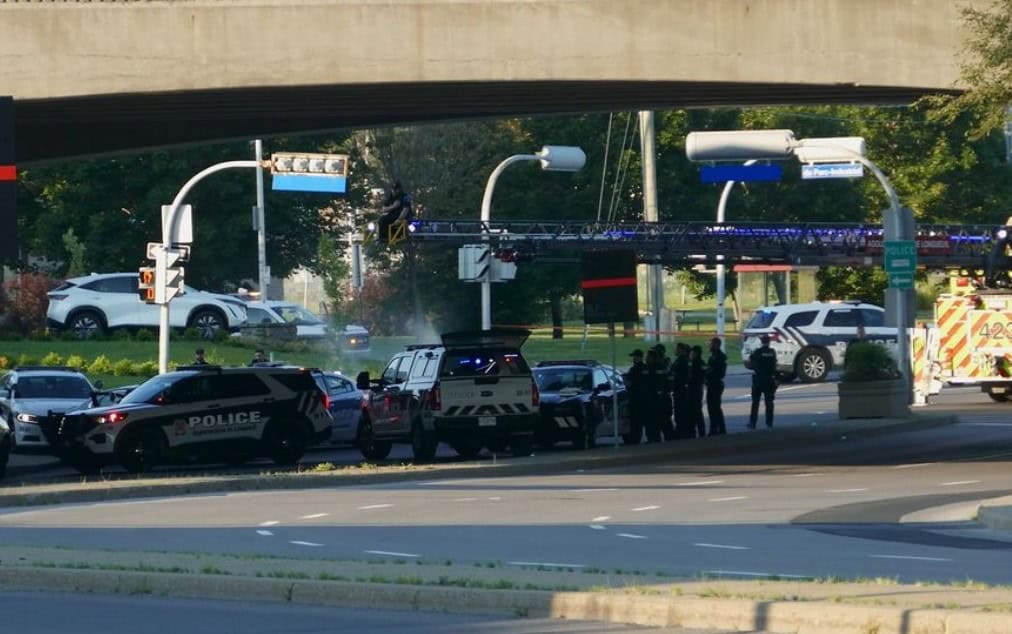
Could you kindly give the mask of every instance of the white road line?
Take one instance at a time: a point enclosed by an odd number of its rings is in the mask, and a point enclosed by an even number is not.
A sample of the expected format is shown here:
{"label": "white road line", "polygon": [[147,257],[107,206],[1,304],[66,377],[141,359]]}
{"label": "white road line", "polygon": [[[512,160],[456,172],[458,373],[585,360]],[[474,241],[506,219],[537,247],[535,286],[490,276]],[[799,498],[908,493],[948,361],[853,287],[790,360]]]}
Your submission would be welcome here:
{"label": "white road line", "polygon": [[395,557],[414,558],[418,558],[421,556],[418,554],[406,553],[387,551],[377,550],[366,550],[365,553],[369,554],[389,556]]}
{"label": "white road line", "polygon": [[328,513],[314,513],[316,514],[312,514],[301,516],[300,515],[300,519],[314,519],[322,517],[329,515]]}
{"label": "white road line", "polygon": [[321,547],[325,544],[296,540],[288,542],[294,545],[297,545],[311,547]]}
{"label": "white road line", "polygon": [[608,520],[611,519],[611,516],[599,516],[592,519],[591,522],[596,523],[603,522]]}
{"label": "white road line", "polygon": [[585,488],[583,489],[573,489],[569,491],[575,493],[600,492],[607,492],[618,491],[618,488]]}
{"label": "white road line", "polygon": [[825,491],[828,493],[850,493],[867,491],[867,488],[850,488],[848,489],[834,489]]}
{"label": "white road line", "polygon": [[810,472],[808,473],[792,474],[792,477],[815,477],[824,475],[824,473]]}
{"label": "white road line", "polygon": [[279,521],[267,521],[260,523],[259,526],[265,527],[270,526],[274,526],[279,524]]}
{"label": "white road line", "polygon": [[602,525],[598,524],[590,524],[589,527],[590,528],[594,530],[606,530],[606,527]]}
{"label": "white road line", "polygon": [[749,550],[748,547],[728,545],[715,544],[707,543],[694,543],[693,545],[697,547],[706,548],[722,549],[733,550]]}
{"label": "white road line", "polygon": [[897,469],[902,469],[917,468],[935,465],[936,463],[931,462],[921,463],[906,464],[896,465],[892,468]]}
{"label": "white road line", "polygon": [[493,501],[499,501],[503,498],[497,496],[495,497],[489,497],[488,500]]}
{"label": "white road line", "polygon": [[964,422],[958,424],[962,425],[971,426],[984,426],[1007,427],[1012,427],[1012,423],[990,422]]}
{"label": "white road line", "polygon": [[477,501],[478,498],[474,497],[465,497],[463,498],[456,498],[451,500],[451,501],[458,502],[464,502]]}
{"label": "white road line", "polygon": [[642,539],[644,540],[648,538],[642,535],[627,533],[618,533],[617,536],[619,537],[631,539]]}
{"label": "white road line", "polygon": [[562,563],[542,562],[516,561],[511,561],[507,564],[518,566],[535,566],[561,568],[584,568],[587,566],[583,564]]}
{"label": "white road line", "polygon": [[368,510],[375,509],[388,508],[393,506],[393,504],[376,504],[363,506],[358,507],[358,510]]}
{"label": "white road line", "polygon": [[259,535],[264,536],[272,536],[275,534],[271,531],[262,529],[259,529],[255,532]]}
{"label": "white road line", "polygon": [[707,574],[744,576],[749,577],[780,578],[801,579],[805,579],[809,577],[802,575],[798,575],[778,573],[757,572],[749,571],[717,570],[708,570]]}
{"label": "white road line", "polygon": [[924,561],[945,562],[950,562],[954,560],[947,558],[928,557],[920,556],[883,555],[869,555],[869,557],[874,558],[904,560]]}
{"label": "white road line", "polygon": [[723,480],[707,480],[703,481],[695,481],[680,483],[677,484],[677,486],[687,487],[702,486],[720,484],[724,482]]}
{"label": "white road line", "polygon": [[715,498],[707,500],[710,502],[721,502],[734,501],[748,499],[748,496],[731,496],[729,497]]}
{"label": "white road line", "polygon": [[655,505],[651,505],[647,506],[639,507],[631,509],[634,512],[640,512],[659,509],[662,507]]}
{"label": "white road line", "polygon": [[941,483],[939,486],[956,486],[963,485],[976,484],[982,482],[979,480],[965,480],[963,481],[953,481]]}

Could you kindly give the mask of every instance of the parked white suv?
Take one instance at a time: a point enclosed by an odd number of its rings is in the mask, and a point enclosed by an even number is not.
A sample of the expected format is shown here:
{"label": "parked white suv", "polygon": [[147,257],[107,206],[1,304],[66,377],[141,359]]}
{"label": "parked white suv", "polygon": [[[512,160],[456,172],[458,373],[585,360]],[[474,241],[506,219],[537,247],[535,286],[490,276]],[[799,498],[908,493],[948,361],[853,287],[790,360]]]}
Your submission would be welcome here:
{"label": "parked white suv", "polygon": [[894,345],[896,341],[896,329],[884,326],[884,310],[876,305],[854,301],[840,302],[816,302],[801,304],[788,304],[764,307],[757,309],[743,330],[742,358],[747,358],[760,344],[760,336],[767,335],[771,338],[771,348],[777,352],[777,368],[783,380],[790,381],[797,377],[803,382],[822,382],[834,367],[842,367],[847,344],[857,338],[859,327],[864,327],[864,340]]}
{"label": "parked white suv", "polygon": [[[71,330],[79,339],[86,339],[114,328],[159,327],[159,306],[142,302],[138,296],[138,272],[98,274],[69,279],[48,293],[47,325],[51,328]],[[229,296],[205,292],[186,287],[185,293],[171,300],[170,325],[177,328],[195,328],[205,338],[213,338],[217,332],[237,330],[246,320],[246,310],[243,302]]]}

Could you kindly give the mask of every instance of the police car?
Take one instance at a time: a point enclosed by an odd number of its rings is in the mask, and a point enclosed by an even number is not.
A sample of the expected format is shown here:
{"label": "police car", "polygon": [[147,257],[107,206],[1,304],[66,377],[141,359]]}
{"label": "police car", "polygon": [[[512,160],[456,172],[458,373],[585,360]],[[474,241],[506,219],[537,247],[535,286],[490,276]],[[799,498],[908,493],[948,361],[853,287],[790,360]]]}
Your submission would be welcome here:
{"label": "police car", "polygon": [[72,412],[63,416],[56,435],[57,454],[67,463],[82,472],[95,472],[105,465],[117,463],[132,473],[144,472],[162,463],[223,461],[232,464],[240,464],[254,457],[267,456],[279,464],[295,464],[308,447],[330,439],[332,419],[327,409],[326,396],[318,387],[311,370],[286,367],[221,368],[214,366],[191,366],[150,379],[130,392],[114,405]]}
{"label": "police car", "polygon": [[864,340],[896,345],[896,328],[884,327],[884,309],[876,305],[855,301],[838,302],[815,302],[800,304],[788,304],[765,307],[756,310],[742,332],[742,357],[746,358],[761,345],[760,337],[767,334],[771,339],[770,347],[777,352],[777,368],[784,382],[797,378],[807,383],[824,381],[833,367],[842,367],[847,344],[858,338],[862,328]]}

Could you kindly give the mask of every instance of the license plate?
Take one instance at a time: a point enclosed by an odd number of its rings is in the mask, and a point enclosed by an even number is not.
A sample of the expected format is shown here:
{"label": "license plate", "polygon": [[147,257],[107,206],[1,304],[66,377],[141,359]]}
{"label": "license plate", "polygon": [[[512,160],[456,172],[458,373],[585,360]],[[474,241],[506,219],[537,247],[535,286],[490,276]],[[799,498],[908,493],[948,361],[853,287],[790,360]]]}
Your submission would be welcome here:
{"label": "license plate", "polygon": [[492,416],[484,416],[482,417],[478,417],[478,424],[480,427],[489,426],[496,426],[496,417]]}

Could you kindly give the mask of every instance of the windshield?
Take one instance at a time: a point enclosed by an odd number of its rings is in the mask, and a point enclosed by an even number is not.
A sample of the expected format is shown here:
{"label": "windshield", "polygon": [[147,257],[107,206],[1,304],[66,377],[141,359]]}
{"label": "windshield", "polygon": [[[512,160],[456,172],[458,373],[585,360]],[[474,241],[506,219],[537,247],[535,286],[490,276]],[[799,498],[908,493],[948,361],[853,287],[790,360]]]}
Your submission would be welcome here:
{"label": "windshield", "polygon": [[89,382],[82,377],[68,376],[23,376],[18,379],[16,386],[17,393],[20,398],[62,399],[78,398],[82,399],[89,398],[92,393],[92,388]]}
{"label": "windshield", "polygon": [[534,376],[540,391],[545,392],[558,392],[568,388],[583,391],[589,391],[593,390],[592,373],[590,369],[563,368],[553,368],[551,369],[534,369]]}
{"label": "windshield", "polygon": [[745,329],[762,329],[767,328],[771,325],[775,318],[777,312],[770,310],[765,310],[761,309],[754,312]]}
{"label": "windshield", "polygon": [[183,376],[178,373],[172,373],[164,375],[156,376],[150,379],[126,395],[119,404],[144,403],[153,403],[157,402],[158,397],[162,395]]}
{"label": "windshield", "polygon": [[530,370],[519,351],[511,349],[501,350],[478,349],[468,351],[462,350],[448,351],[445,355],[440,376],[447,377],[515,376],[529,374]]}
{"label": "windshield", "polygon": [[301,306],[293,305],[284,305],[282,306],[273,306],[274,311],[278,313],[283,318],[286,323],[311,324],[313,325],[323,323],[316,315]]}

